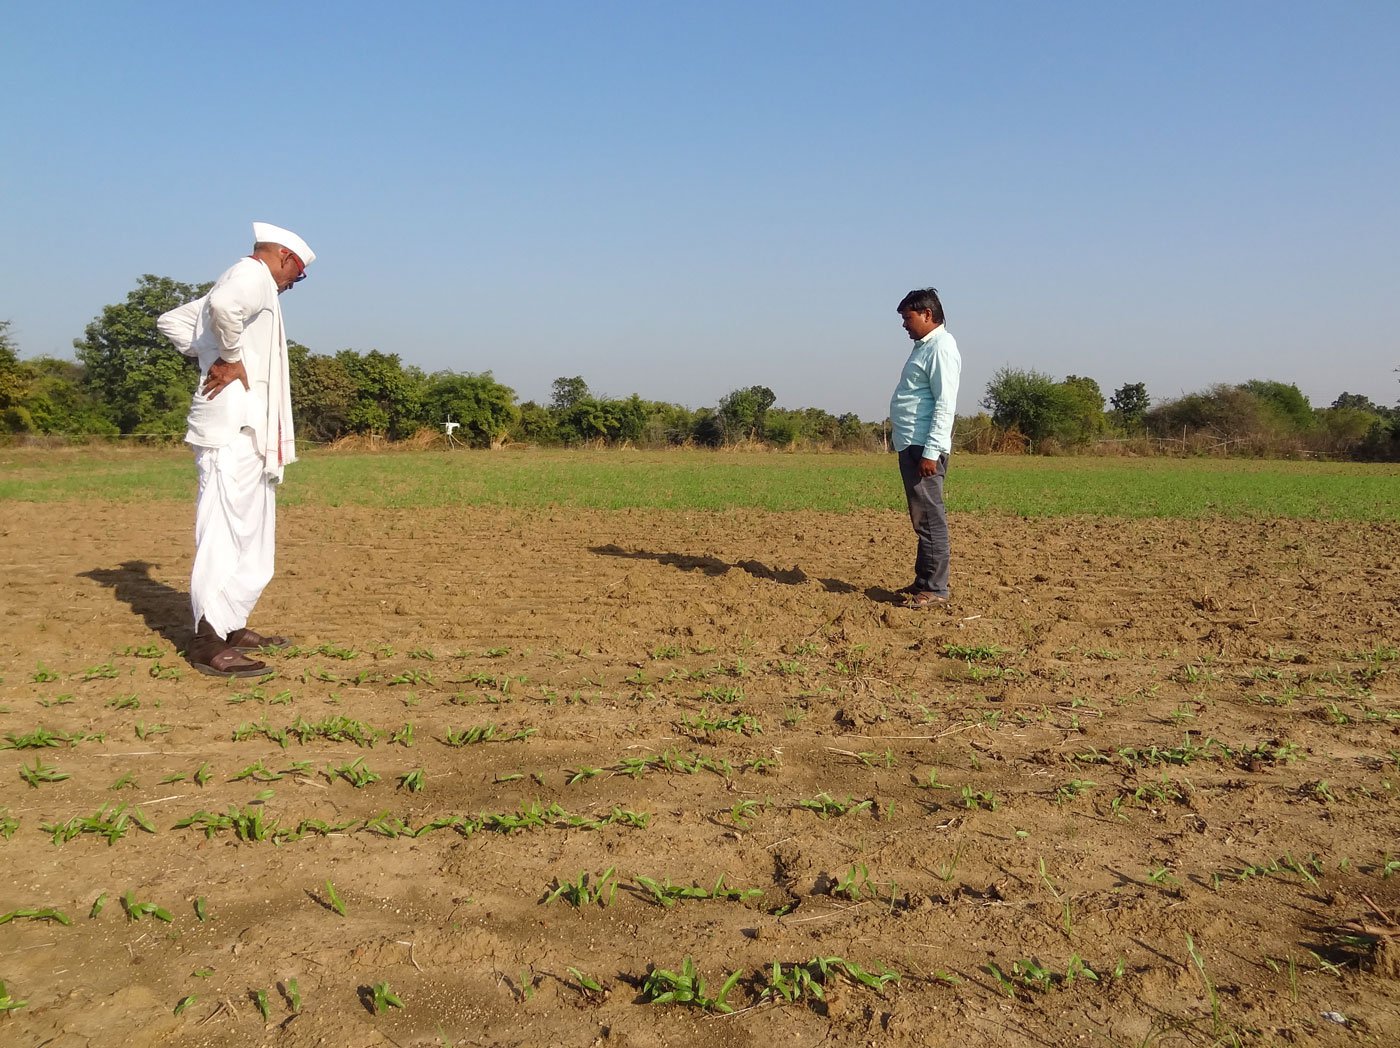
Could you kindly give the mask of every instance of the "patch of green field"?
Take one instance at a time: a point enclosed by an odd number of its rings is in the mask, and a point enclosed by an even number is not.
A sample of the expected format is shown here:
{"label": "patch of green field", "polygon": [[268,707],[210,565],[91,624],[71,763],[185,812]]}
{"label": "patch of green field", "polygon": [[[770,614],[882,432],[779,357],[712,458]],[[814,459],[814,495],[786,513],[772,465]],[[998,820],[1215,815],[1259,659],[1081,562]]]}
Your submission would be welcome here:
{"label": "patch of green field", "polygon": [[[492,453],[462,451],[312,452],[288,470],[282,505],[400,507],[467,505],[600,508],[817,510],[821,511],[904,510],[903,498],[894,457],[874,454],[806,454],[681,451],[662,452],[525,450]],[[1373,521],[1400,521],[1400,466],[1372,464],[1176,459],[1017,458],[963,455],[954,458],[946,489],[952,512],[1002,513],[1034,517],[1079,515],[1184,518],[1208,516]],[[0,501],[191,501],[195,482],[190,453],[184,449],[40,449],[0,448]]]}

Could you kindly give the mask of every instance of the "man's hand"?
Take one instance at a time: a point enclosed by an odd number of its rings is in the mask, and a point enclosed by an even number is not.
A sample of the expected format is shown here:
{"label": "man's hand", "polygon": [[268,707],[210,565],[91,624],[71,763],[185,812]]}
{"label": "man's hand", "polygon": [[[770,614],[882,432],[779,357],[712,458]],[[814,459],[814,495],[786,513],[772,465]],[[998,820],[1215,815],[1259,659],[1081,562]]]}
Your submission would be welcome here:
{"label": "man's hand", "polygon": [[920,460],[919,474],[921,478],[929,478],[937,475],[941,458],[930,459],[925,457]]}
{"label": "man's hand", "polygon": [[245,367],[241,361],[233,362],[218,360],[209,366],[206,379],[201,391],[206,397],[213,398],[224,388],[234,381],[241,381],[245,390],[250,388]]}

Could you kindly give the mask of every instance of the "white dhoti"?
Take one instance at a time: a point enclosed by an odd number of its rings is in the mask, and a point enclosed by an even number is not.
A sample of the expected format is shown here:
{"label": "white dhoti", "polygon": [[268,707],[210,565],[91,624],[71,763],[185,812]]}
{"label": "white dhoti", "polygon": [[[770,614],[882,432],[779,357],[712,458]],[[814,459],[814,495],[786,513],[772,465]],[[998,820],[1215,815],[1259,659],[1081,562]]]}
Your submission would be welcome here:
{"label": "white dhoti", "polygon": [[196,629],[202,617],[222,638],[247,625],[249,616],[274,572],[276,486],[265,469],[265,460],[257,450],[252,432],[244,430],[226,447],[195,447],[198,482],[195,534],[195,554],[191,580],[192,610]]}

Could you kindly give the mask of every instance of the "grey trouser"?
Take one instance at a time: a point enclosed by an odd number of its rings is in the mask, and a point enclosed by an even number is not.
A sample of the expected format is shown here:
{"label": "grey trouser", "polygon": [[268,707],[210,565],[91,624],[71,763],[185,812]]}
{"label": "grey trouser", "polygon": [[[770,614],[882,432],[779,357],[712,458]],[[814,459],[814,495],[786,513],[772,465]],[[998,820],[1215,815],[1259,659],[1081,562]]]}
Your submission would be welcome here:
{"label": "grey trouser", "polygon": [[946,454],[939,456],[937,473],[930,477],[920,477],[920,463],[925,449],[921,446],[912,446],[897,453],[911,521],[917,538],[914,590],[934,593],[943,597],[948,596],[950,545],[943,491],[948,459]]}

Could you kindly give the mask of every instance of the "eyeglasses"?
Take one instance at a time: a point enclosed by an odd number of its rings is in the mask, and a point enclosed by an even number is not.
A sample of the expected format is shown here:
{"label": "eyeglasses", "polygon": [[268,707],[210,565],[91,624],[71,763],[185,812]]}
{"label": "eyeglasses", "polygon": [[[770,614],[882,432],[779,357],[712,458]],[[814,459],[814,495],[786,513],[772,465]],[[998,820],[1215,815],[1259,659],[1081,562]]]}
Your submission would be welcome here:
{"label": "eyeglasses", "polygon": [[300,282],[306,278],[306,267],[297,254],[288,249],[287,254],[296,264],[298,268],[298,275],[293,279],[292,283]]}

